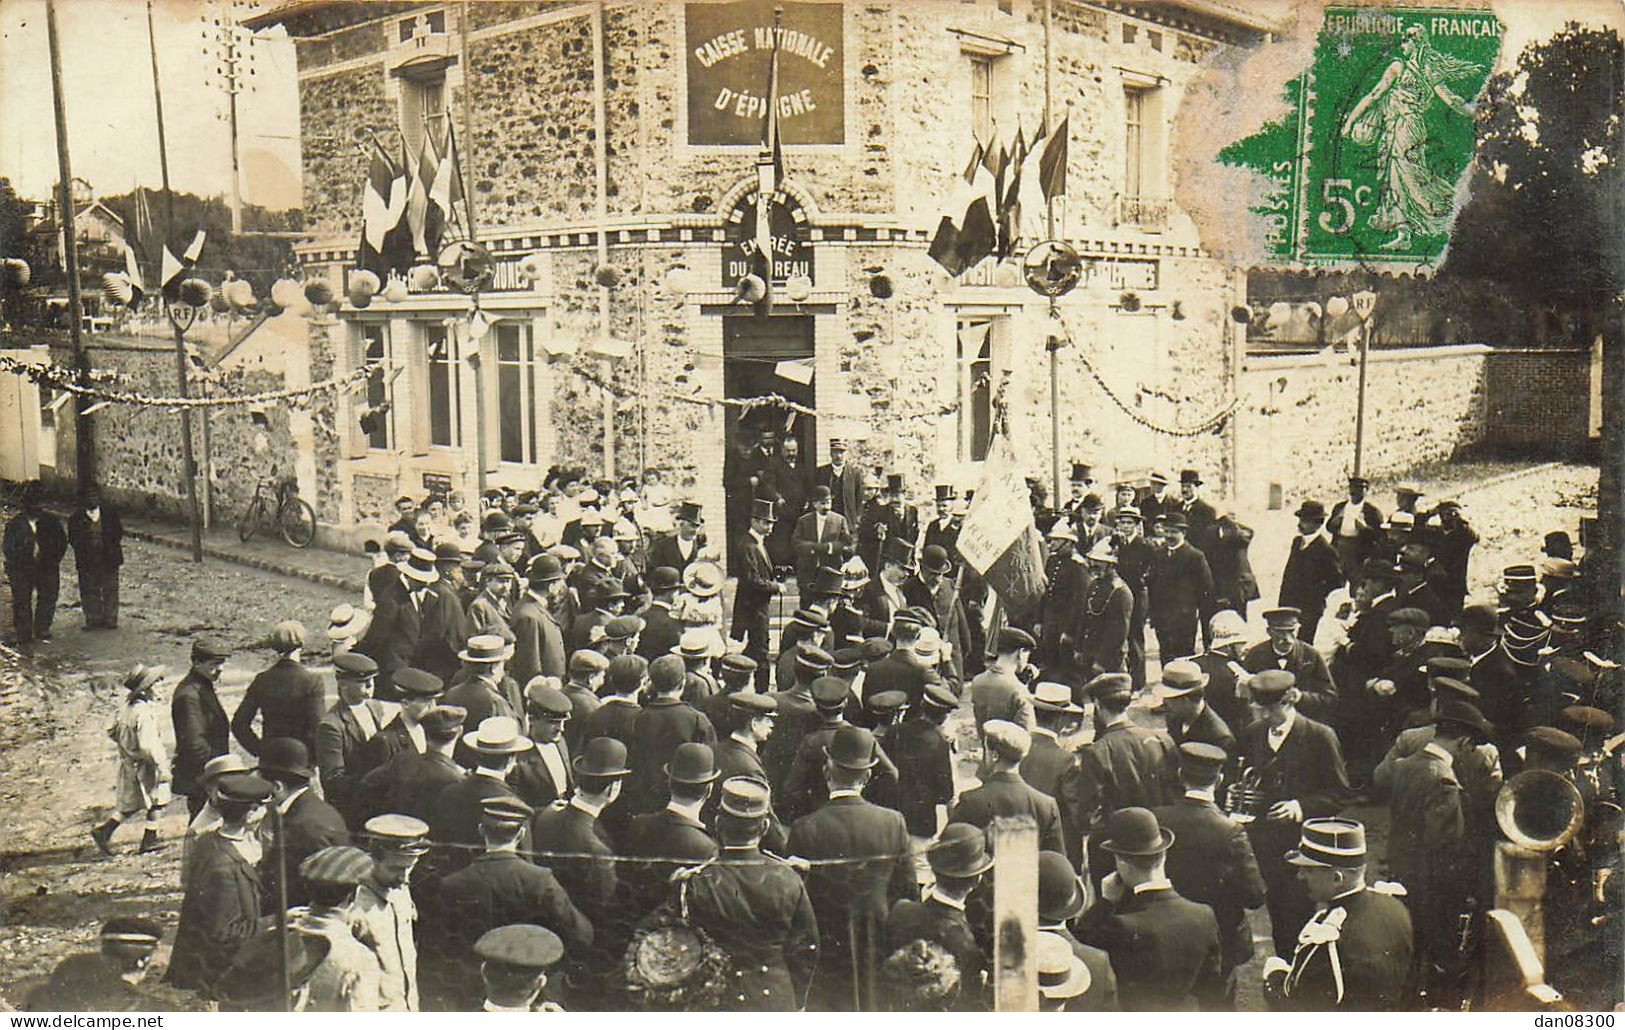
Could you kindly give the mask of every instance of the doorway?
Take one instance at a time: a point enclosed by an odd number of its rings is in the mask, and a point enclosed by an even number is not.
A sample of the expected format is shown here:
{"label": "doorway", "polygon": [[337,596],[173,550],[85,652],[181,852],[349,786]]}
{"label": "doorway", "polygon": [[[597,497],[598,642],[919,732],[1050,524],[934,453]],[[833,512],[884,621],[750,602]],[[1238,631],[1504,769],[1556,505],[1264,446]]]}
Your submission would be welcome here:
{"label": "doorway", "polygon": [[[775,403],[745,408],[730,403],[724,407],[726,531],[730,545],[747,529],[752,501],[760,496],[778,501],[780,522],[768,546],[775,563],[789,564],[789,536],[812,487],[816,457],[816,419],[782,404]],[[814,355],[814,318],[806,315],[761,316],[724,316],[724,397],[753,398],[774,395],[811,410],[816,396],[811,365]],[[796,439],[800,460],[792,473],[783,460],[783,440]],[[728,552],[732,557],[738,549],[730,546]]]}

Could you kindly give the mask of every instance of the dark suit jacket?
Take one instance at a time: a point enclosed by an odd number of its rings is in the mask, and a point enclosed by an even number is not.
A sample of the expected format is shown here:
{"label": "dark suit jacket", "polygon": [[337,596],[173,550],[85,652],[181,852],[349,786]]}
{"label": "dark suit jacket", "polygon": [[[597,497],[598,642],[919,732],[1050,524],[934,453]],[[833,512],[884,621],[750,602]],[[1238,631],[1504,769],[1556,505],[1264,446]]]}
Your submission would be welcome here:
{"label": "dark suit jacket", "polygon": [[445,787],[464,779],[466,771],[449,758],[432,750],[421,755],[409,747],[395,753],[391,760],[362,776],[351,816],[352,821],[358,824],[375,815],[393,813],[409,815],[428,822],[434,813],[434,806]]}
{"label": "dark suit jacket", "polygon": [[821,809],[794,822],[787,842],[790,854],[812,860],[841,859],[838,864],[813,866],[805,878],[820,931],[820,978],[827,974],[830,992],[850,998],[854,963],[866,1008],[873,1008],[873,985],[885,956],[882,952],[884,923],[893,902],[918,895],[908,830],[901,814],[850,795],[830,799]]}
{"label": "dark suit jacket", "polygon": [[1244,653],[1241,664],[1250,673],[1273,669],[1284,669],[1295,674],[1295,684],[1301,695],[1296,707],[1304,714],[1323,719],[1332,713],[1337,703],[1337,688],[1325,659],[1313,646],[1301,640],[1295,640],[1291,650],[1284,661],[1274,653],[1272,643],[1267,640],[1248,648]]}
{"label": "dark suit jacket", "polygon": [[978,943],[964,912],[934,900],[918,901],[906,898],[895,902],[885,924],[886,953],[890,954],[916,940],[936,942],[953,957],[960,975],[960,990],[953,1008],[958,1011],[985,1011],[988,1006],[988,985],[984,982],[990,962]]}
{"label": "dark suit jacket", "polygon": [[[282,658],[256,676],[250,684],[232,719],[231,728],[234,736],[250,754],[258,756],[263,741],[281,737],[296,739],[305,744],[310,754],[316,754],[316,730],[326,711],[325,683],[316,672],[293,660]],[[256,733],[253,725],[256,715],[261,716],[263,733]]]}
{"label": "dark suit jacket", "polygon": [[718,856],[718,847],[702,823],[666,808],[634,817],[629,823],[619,843],[622,854],[650,859],[647,863],[632,864],[623,877],[629,884],[632,903],[639,914],[650,912],[667,898],[672,876],[679,868],[696,866]]}
{"label": "dark suit jacket", "polygon": [[414,667],[430,672],[449,682],[462,666],[457,654],[465,646],[470,630],[462,599],[452,585],[442,580],[431,586],[429,592],[434,602],[425,604],[423,610],[424,619],[417,648],[410,663]]}
{"label": "dark suit jacket", "polygon": [[[380,700],[395,700],[397,696],[392,685],[392,676],[396,670],[411,665],[422,638],[427,615],[416,606],[403,582],[398,578],[376,597],[373,620],[366,633],[355,646],[355,650],[374,659],[378,666],[377,690]],[[421,603],[425,610],[437,603],[433,596],[426,594]]]}
{"label": "dark suit jacket", "polygon": [[902,813],[910,833],[919,836],[934,836],[938,831],[936,811],[938,805],[951,805],[955,795],[952,745],[942,729],[923,718],[907,718],[886,736],[885,746],[898,770],[898,775],[886,798],[891,807]]}
{"label": "dark suit jacket", "polygon": [[564,782],[556,782],[539,753],[542,743],[520,755],[515,767],[509,777],[509,783],[521,799],[538,810],[561,798],[567,798],[574,790],[571,749],[561,734],[556,742],[564,767]]}
{"label": "dark suit jacket", "polygon": [[675,534],[657,536],[649,546],[647,554],[647,569],[652,570],[663,566],[673,568],[681,572],[698,556],[703,553],[706,541],[703,531],[695,537],[687,558],[682,554]]}
{"label": "dark suit jacket", "polygon": [[600,820],[585,811],[568,804],[539,811],[532,823],[531,835],[537,863],[550,867],[570,898],[595,928],[594,947],[580,959],[601,974],[620,961],[633,929],[617,865],[609,857],[617,852]]}
{"label": "dark suit jacket", "polygon": [[514,608],[510,621],[515,643],[515,652],[509,664],[513,678],[523,686],[537,675],[564,677],[566,670],[566,658],[563,634],[559,624],[543,605],[527,594]]}
{"label": "dark suit jacket", "polygon": [[[1259,773],[1259,785],[1266,802],[1295,799],[1301,803],[1304,819],[1335,816],[1352,796],[1337,736],[1330,728],[1299,713],[1279,750],[1271,753],[1268,744],[1269,722],[1259,719],[1244,729],[1239,739],[1244,762]],[[1248,827],[1260,865],[1276,861],[1299,842],[1299,824],[1286,820],[1258,819]]]}
{"label": "dark suit jacket", "polygon": [[173,788],[177,794],[190,795],[197,786],[196,779],[209,759],[227,753],[229,746],[229,729],[226,714],[218,698],[214,684],[189,671],[177,686],[172,697],[172,719],[175,733],[176,749],[173,761]]}
{"label": "dark suit jacket", "polygon": [[[851,551],[853,543],[850,527],[847,519],[833,511],[821,518],[816,511],[810,511],[797,518],[791,541],[796,560],[798,582],[806,584],[820,565],[837,567]],[[823,531],[820,538],[817,530],[822,520]]]}
{"label": "dark suit jacket", "polygon": [[27,515],[17,513],[6,525],[3,536],[3,555],[7,577],[36,581],[38,577],[58,575],[61,561],[68,547],[68,539],[61,520],[51,513],[41,511],[36,514],[37,530],[30,527]]}
{"label": "dark suit jacket", "polygon": [[930,672],[916,661],[894,651],[869,666],[865,673],[862,689],[865,700],[886,691],[900,691],[907,695],[911,706],[919,704],[926,684],[930,679]]}
{"label": "dark suit jacket", "polygon": [[657,698],[648,701],[633,721],[627,757],[633,772],[624,789],[626,802],[634,811],[651,812],[663,806],[670,795],[665,768],[680,744],[689,742],[715,745],[716,734],[708,719],[696,709],[678,700]]}
{"label": "dark suit jacket", "polygon": [[1465,818],[1463,789],[1451,765],[1424,747],[1394,762],[1390,776],[1391,811],[1392,817],[1387,856],[1388,872],[1411,892],[1415,907],[1426,910],[1428,901],[1441,894],[1452,894],[1464,886],[1468,871],[1463,867]]}
{"label": "dark suit jacket", "polygon": [[968,823],[985,829],[999,816],[1031,816],[1039,829],[1039,849],[1065,853],[1059,809],[1054,798],[1027,784],[1016,770],[990,773],[981,785],[963,794],[950,813],[950,821]]}
{"label": "dark suit jacket", "polygon": [[1181,510],[1186,514],[1188,525],[1187,539],[1199,549],[1204,549],[1212,538],[1211,530],[1217,521],[1217,512],[1213,505],[1199,496],[1187,504],[1176,497],[1170,511]]}
{"label": "dark suit jacket", "polygon": [[1176,747],[1188,741],[1202,742],[1218,746],[1231,756],[1236,755],[1238,750],[1236,737],[1227,724],[1210,705],[1205,705],[1188,726],[1168,717],[1166,724],[1169,735]]}
{"label": "dark suit jacket", "polygon": [[650,661],[669,653],[677,646],[684,628],[672,615],[670,603],[655,600],[640,614],[646,623],[640,635],[636,653]]}
{"label": "dark suit jacket", "polygon": [[732,957],[739,976],[737,1002],[724,1004],[726,1008],[762,1011],[792,1011],[803,1006],[818,956],[817,946],[819,930],[807,890],[795,870],[756,849],[730,849],[721,853],[721,860],[701,870],[691,881],[688,894],[689,918]]}
{"label": "dark suit jacket", "polygon": [[754,620],[767,618],[768,611],[779,585],[774,577],[772,563],[765,549],[765,544],[759,545],[750,533],[741,535],[736,544],[737,584],[730,629],[736,639],[741,639],[746,625]]}
{"label": "dark suit jacket", "polygon": [[464,677],[444,693],[440,704],[465,708],[466,714],[463,725],[465,738],[473,734],[484,719],[496,716],[504,716],[516,719],[523,725],[525,712],[516,709],[510,696],[498,685],[470,677]]}
{"label": "dark suit jacket", "polygon": [[616,701],[606,698],[602,704],[587,715],[582,724],[581,740],[588,741],[600,737],[612,737],[627,745],[630,753],[634,741],[633,728],[642,709],[635,703]]}
{"label": "dark suit jacket", "polygon": [[1152,808],[1170,801],[1177,793],[1177,750],[1166,734],[1123,722],[1100,732],[1092,743],[1080,750],[1077,762],[1068,768],[1057,786],[1068,856],[1077,861],[1081,856],[1081,837],[1116,809],[1133,806]]}
{"label": "dark suit jacket", "polygon": [[1124,670],[1134,601],[1132,591],[1121,579],[1112,576],[1098,578],[1090,587],[1085,609],[1082,636],[1076,645],[1083,671],[1087,676],[1096,670],[1114,672]]}
{"label": "dark suit jacket", "polygon": [[[467,776],[442,788],[430,810],[430,838],[438,845],[479,845],[483,842],[478,829],[482,812],[481,802],[488,798],[503,796],[517,796],[507,783],[492,776],[472,772]],[[453,870],[464,868],[472,858],[472,851],[462,847],[444,847],[442,868]]]}
{"label": "dark suit jacket", "polygon": [[1034,732],[1031,737],[1032,747],[1020,766],[1020,775],[1025,782],[1042,793],[1055,798],[1062,775],[1076,760],[1075,752],[1061,744],[1052,734]]}
{"label": "dark suit jacket", "polygon": [[1165,625],[1194,617],[1200,618],[1210,610],[1213,599],[1213,579],[1209,563],[1201,551],[1188,542],[1172,552],[1164,548],[1156,548],[1149,574],[1148,590],[1149,594],[1148,617],[1153,626]]}
{"label": "dark suit jacket", "polygon": [[850,525],[862,515],[863,473],[854,462],[845,462],[838,476],[830,463],[817,467],[814,484],[831,488],[832,498],[832,509],[843,516]]}
{"label": "dark suit jacket", "polygon": [[1213,580],[1215,600],[1228,600],[1244,611],[1247,603],[1260,597],[1257,581],[1248,556],[1248,548],[1254,535],[1253,529],[1227,516],[1218,519],[1211,524],[1202,547],[1205,555],[1208,559]]}
{"label": "dark suit jacket", "polygon": [[[1225,652],[1205,651],[1194,659],[1208,677],[1208,682],[1204,692],[1206,702],[1233,732],[1252,722],[1249,703],[1238,695],[1236,675],[1230,667],[1232,660]],[[1240,665],[1239,660],[1235,660],[1236,665]]]}
{"label": "dark suit jacket", "polygon": [[67,535],[74,549],[76,562],[79,566],[114,569],[122,565],[124,558],[122,545],[123,533],[122,523],[117,511],[103,502],[98,521],[93,524],[83,509],[77,510],[68,518]]}
{"label": "dark suit jacket", "polygon": [[[282,819],[283,836],[279,839],[285,842],[284,866],[288,875],[287,899],[290,906],[306,905],[308,898],[303,879],[298,873],[299,865],[310,855],[325,847],[350,843],[350,833],[343,816],[330,804],[308,788],[296,798]],[[261,864],[261,877],[264,888],[264,914],[274,913],[278,902],[278,875],[276,846],[266,848]],[[274,826],[273,820],[268,816],[266,826]]]}
{"label": "dark suit jacket", "polygon": [[367,742],[363,750],[364,768],[363,774],[387,763],[398,753],[403,751],[417,753],[403,717],[398,715]]}
{"label": "dark suit jacket", "polygon": [[[367,739],[363,737],[361,728],[349,708],[341,702],[335,702],[317,726],[315,755],[324,797],[348,817],[352,817],[350,807],[357,786],[368,768],[364,755]],[[374,718],[375,732],[382,729],[388,717],[380,703],[368,699],[366,703]]]}
{"label": "dark suit jacket", "polygon": [[261,909],[262,888],[259,874],[226,839],[213,833],[201,835],[194,844],[188,862],[185,887],[174,944],[165,982],[181,988],[208,992],[219,976],[229,967],[239,948],[256,930]]}
{"label": "dark suit jacket", "polygon": [[1300,1011],[1389,1011],[1409,1007],[1407,985],[1413,954],[1412,921],[1404,903],[1397,898],[1366,889],[1332,902],[1334,907],[1316,921],[1322,922],[1340,909],[1344,914],[1336,939],[1337,970],[1334,974],[1332,949],[1324,943],[1300,945],[1293,959],[1293,970],[1288,974],[1284,996],[1267,990],[1266,997],[1275,1007]]}
{"label": "dark suit jacket", "polygon": [[1328,595],[1344,583],[1345,579],[1338,556],[1325,532],[1319,532],[1306,543],[1301,536],[1294,536],[1282,575],[1278,604],[1298,608],[1308,616],[1323,612]]}
{"label": "dark suit jacket", "polygon": [[1167,875],[1181,896],[1212,908],[1220,929],[1224,971],[1229,971],[1253,957],[1253,942],[1245,911],[1265,904],[1265,889],[1250,842],[1243,828],[1209,801],[1188,797],[1154,809],[1160,825],[1175,834],[1166,862]]}
{"label": "dark suit jacket", "polygon": [[602,701],[586,687],[572,684],[567,681],[563,690],[566,697],[570,699],[572,706],[570,717],[564,728],[563,737],[572,752],[580,753],[582,740],[589,739],[585,736],[588,717],[602,705]]}
{"label": "dark suit jacket", "polygon": [[1221,973],[1221,942],[1214,912],[1207,906],[1185,899],[1171,887],[1127,896],[1117,903],[1102,900],[1085,915],[1078,937],[1107,951],[1116,974],[1121,1004],[1125,1011],[1186,1011],[1222,1007],[1225,979]]}

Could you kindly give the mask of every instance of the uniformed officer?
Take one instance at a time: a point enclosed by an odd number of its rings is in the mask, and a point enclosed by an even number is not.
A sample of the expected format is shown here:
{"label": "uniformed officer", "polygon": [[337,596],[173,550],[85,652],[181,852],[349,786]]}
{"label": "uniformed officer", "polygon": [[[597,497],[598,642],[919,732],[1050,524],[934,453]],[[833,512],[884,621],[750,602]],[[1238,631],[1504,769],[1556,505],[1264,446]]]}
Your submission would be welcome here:
{"label": "uniformed officer", "polygon": [[512,924],[489,930],[476,941],[473,950],[476,957],[481,960],[481,974],[485,995],[481,1010],[488,1012],[563,1012],[561,1007],[545,999],[547,972],[561,960],[564,954],[564,945],[556,934],[542,927],[525,924]]}
{"label": "uniformed officer", "polygon": [[362,834],[370,842],[373,865],[357,889],[355,908],[360,938],[377,954],[382,971],[378,1004],[381,1011],[417,1011],[419,1006],[417,951],[415,936],[416,909],[408,885],[409,876],[421,857],[429,851],[428,825],[421,820],[405,815],[385,814],[366,821]]}
{"label": "uniformed officer", "polygon": [[735,776],[723,782],[716,829],[721,849],[716,860],[702,865],[681,887],[689,919],[708,933],[733,961],[736,988],[724,999],[723,1008],[732,1011],[795,1011],[805,1006],[818,954],[819,929],[811,900],[800,876],[788,864],[761,851],[761,842],[773,818],[769,790],[760,780]]}
{"label": "uniformed officer", "polygon": [[372,872],[373,860],[364,850],[346,845],[333,845],[309,855],[297,868],[311,904],[292,926],[299,933],[324,938],[328,944],[327,954],[310,979],[306,1010],[322,1012],[371,1012],[378,1011],[382,969],[378,955],[358,939],[352,926],[357,887]]}
{"label": "uniformed officer", "polygon": [[1086,556],[1091,572],[1091,581],[1085,598],[1081,638],[1077,643],[1077,663],[1080,673],[1087,677],[1103,672],[1127,671],[1128,643],[1131,631],[1134,599],[1131,589],[1116,571],[1117,557],[1110,541],[1103,538],[1095,542]]}
{"label": "uniformed officer", "polygon": [[[1101,827],[1110,813],[1126,807],[1155,807],[1173,799],[1177,782],[1177,760],[1175,746],[1166,734],[1133,724],[1128,712],[1132,695],[1132,681],[1128,673],[1106,673],[1092,679],[1084,690],[1094,702],[1095,740],[1079,752],[1078,762],[1061,777],[1058,787],[1066,851],[1075,864],[1082,864],[1082,836]],[[1096,879],[1104,875],[1109,859],[1092,846],[1090,867]]]}
{"label": "uniformed officer", "polygon": [[29,992],[24,1007],[26,1011],[82,1011],[99,1012],[150,1011],[160,1006],[140,988],[161,938],[161,928],[155,922],[131,917],[112,917],[101,928],[99,951],[71,955],[59,963],[46,983]]}
{"label": "uniformed officer", "polygon": [[1266,1000],[1272,1008],[1302,1011],[1378,1011],[1406,1009],[1410,1000],[1405,987],[1413,956],[1411,917],[1391,885],[1365,883],[1366,853],[1364,825],[1344,817],[1306,820],[1298,847],[1287,853],[1286,861],[1296,869],[1317,909],[1295,938],[1291,964],[1277,957],[1267,962],[1263,971]]}

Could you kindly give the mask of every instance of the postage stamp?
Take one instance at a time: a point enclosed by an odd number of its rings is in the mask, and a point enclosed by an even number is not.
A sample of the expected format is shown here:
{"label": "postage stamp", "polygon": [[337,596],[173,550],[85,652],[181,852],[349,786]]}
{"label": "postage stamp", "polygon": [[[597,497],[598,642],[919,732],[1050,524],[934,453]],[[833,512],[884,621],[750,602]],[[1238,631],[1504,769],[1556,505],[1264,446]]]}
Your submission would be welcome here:
{"label": "postage stamp", "polygon": [[1220,150],[1219,161],[1263,174],[1270,184],[1252,211],[1264,220],[1268,255],[1284,264],[1323,266],[1381,263],[1434,267],[1443,256],[1454,215],[1462,200],[1475,147],[1474,105],[1496,62],[1504,28],[1491,11],[1428,8],[1328,6],[1308,69],[1285,84],[1286,115]]}

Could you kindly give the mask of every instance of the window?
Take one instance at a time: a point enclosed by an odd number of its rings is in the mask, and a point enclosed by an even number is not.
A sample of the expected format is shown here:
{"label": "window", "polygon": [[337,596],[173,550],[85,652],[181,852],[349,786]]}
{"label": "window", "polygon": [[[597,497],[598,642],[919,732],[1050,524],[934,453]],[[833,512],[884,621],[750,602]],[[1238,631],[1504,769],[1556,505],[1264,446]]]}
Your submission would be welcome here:
{"label": "window", "polygon": [[973,54],[969,56],[970,68],[970,94],[973,131],[977,140],[992,143],[994,128],[993,87],[993,71],[994,57]]}
{"label": "window", "polygon": [[460,365],[455,338],[443,323],[425,323],[423,329],[428,365],[428,395],[431,446],[461,447],[462,439],[460,412]]}
{"label": "window", "polygon": [[1124,94],[1124,143],[1123,188],[1118,197],[1117,224],[1134,226],[1147,233],[1160,231],[1167,226],[1168,204],[1165,196],[1164,139],[1161,81],[1151,76],[1131,75],[1125,71]]}
{"label": "window", "polygon": [[1145,116],[1147,105],[1146,101],[1150,90],[1135,86],[1125,86],[1125,165],[1124,194],[1129,197],[1138,197],[1142,195],[1146,160],[1145,145],[1146,133]]}
{"label": "window", "polygon": [[537,400],[534,387],[536,367],[532,324],[504,320],[495,326],[498,378],[497,382],[500,458],[504,463],[537,464]]}
{"label": "window", "polygon": [[957,419],[957,457],[959,461],[977,462],[985,460],[991,441],[994,418],[994,400],[1007,363],[1004,353],[1004,318],[984,316],[959,318],[956,328],[956,351],[959,385],[959,403]]}
{"label": "window", "polygon": [[410,159],[415,161],[421,152],[425,132],[432,127],[438,141],[443,139],[446,114],[445,98],[446,93],[444,72],[419,77],[403,76],[400,80],[401,99],[400,103],[401,129]]}
{"label": "window", "polygon": [[[379,362],[387,367],[368,377],[366,385],[366,408],[376,410],[389,400],[390,391],[388,366],[391,360],[388,329],[383,325],[364,325],[362,331],[364,350],[364,363]],[[390,410],[376,420],[371,432],[367,434],[369,448],[387,450],[391,448],[394,423],[394,411]]]}

